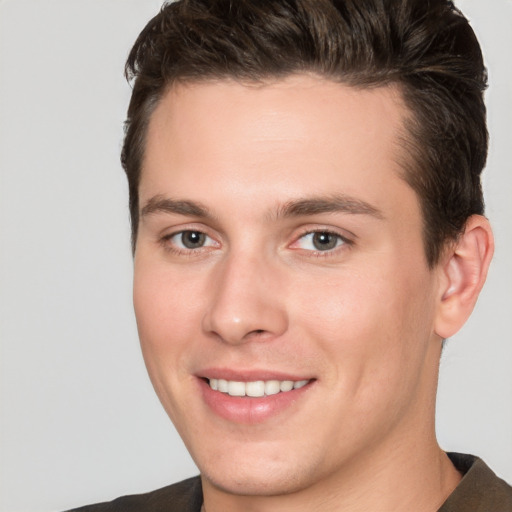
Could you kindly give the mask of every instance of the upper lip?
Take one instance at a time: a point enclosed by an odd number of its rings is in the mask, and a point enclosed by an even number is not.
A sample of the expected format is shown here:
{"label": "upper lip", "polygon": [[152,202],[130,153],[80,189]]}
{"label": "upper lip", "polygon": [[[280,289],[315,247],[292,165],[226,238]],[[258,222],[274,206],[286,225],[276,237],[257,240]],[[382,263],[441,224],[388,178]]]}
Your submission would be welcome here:
{"label": "upper lip", "polygon": [[307,376],[296,373],[291,373],[279,371],[258,369],[241,370],[226,368],[208,368],[196,373],[198,377],[210,379],[223,379],[231,381],[243,382],[266,381],[272,380],[287,381],[294,381],[311,380],[312,376]]}

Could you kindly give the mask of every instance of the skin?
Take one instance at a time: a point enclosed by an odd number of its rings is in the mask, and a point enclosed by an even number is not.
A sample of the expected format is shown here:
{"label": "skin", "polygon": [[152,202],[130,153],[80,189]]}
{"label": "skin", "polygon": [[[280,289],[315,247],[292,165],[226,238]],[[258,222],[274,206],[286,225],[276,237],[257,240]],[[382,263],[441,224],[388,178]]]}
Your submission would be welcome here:
{"label": "skin", "polygon": [[[484,279],[493,241],[484,218],[473,218],[461,243],[449,247],[438,265],[430,270],[425,259],[420,208],[416,195],[402,178],[400,136],[407,111],[395,87],[358,90],[311,75],[297,75],[270,84],[247,85],[226,81],[174,86],[166,93],[150,120],[140,190],[141,217],[135,256],[134,301],[143,354],[155,390],[200,469],[207,511],[255,510],[435,511],[461,478],[437,444],[434,429],[434,411],[441,340],[459,328],[470,313]],[[248,373],[277,372],[311,379],[311,384],[290,404],[258,422],[231,421],[218,415],[203,399],[201,379],[211,368]],[[205,233],[204,245],[192,250],[181,245],[182,231]],[[311,232],[332,232],[335,248],[320,251],[313,243]]]}

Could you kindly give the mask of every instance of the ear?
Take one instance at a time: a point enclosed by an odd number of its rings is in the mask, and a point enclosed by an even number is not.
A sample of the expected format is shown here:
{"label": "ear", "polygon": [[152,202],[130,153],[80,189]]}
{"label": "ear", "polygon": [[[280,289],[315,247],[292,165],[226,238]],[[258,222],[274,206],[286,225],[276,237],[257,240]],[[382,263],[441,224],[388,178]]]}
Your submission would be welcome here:
{"label": "ear", "polygon": [[494,241],[492,231],[488,221],[485,217],[478,215],[473,215],[467,221],[464,232],[454,244],[446,249],[440,264],[440,280],[439,297],[434,329],[437,335],[445,339],[456,333],[464,324],[470,315],[476,303],[479,294],[486,279],[487,273],[494,250]]}

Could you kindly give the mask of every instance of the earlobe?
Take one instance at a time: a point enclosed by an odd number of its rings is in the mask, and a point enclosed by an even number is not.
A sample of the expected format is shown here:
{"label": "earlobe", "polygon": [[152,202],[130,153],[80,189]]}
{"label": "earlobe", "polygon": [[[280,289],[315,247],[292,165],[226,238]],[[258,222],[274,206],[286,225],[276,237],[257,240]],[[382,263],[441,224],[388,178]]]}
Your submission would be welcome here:
{"label": "earlobe", "polygon": [[436,316],[435,331],[438,336],[445,339],[456,333],[463,325],[470,315],[475,305],[480,292],[486,279],[487,273],[494,249],[494,241],[490,224],[485,217],[478,215],[473,215],[467,221],[464,232],[460,237],[447,251],[443,258],[440,269],[441,273],[438,307]]}

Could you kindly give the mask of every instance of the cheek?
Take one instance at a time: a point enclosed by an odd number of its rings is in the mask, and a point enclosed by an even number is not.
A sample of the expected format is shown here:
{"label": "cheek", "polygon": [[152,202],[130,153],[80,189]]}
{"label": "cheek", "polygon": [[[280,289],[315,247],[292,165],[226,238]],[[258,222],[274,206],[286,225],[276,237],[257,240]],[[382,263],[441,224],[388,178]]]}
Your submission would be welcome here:
{"label": "cheek", "polygon": [[331,361],[336,361],[334,378],[345,386],[350,387],[353,393],[359,393],[363,387],[368,387],[378,392],[379,386],[399,388],[407,380],[415,379],[423,359],[430,338],[433,309],[429,289],[430,283],[424,272],[400,273],[399,269],[381,262],[377,267],[378,272],[362,274],[347,272],[326,280],[319,286],[320,281],[302,283],[306,291],[299,295],[308,298],[297,304],[295,319],[305,332],[306,337],[317,340],[318,345]]}
{"label": "cheek", "polygon": [[383,342],[382,336],[388,335],[396,315],[391,313],[397,306],[395,297],[388,293],[388,286],[376,276],[359,275],[354,272],[348,271],[330,274],[324,279],[303,280],[302,291],[296,291],[297,302],[296,313],[297,322],[301,323],[316,339],[323,340],[337,351],[350,352],[363,350],[365,347],[376,346]]}
{"label": "cheek", "polygon": [[178,425],[191,414],[187,407],[188,394],[182,391],[194,384],[188,368],[188,355],[197,337],[193,335],[192,328],[198,324],[197,315],[193,307],[195,303],[189,297],[186,301],[180,286],[168,272],[157,266],[135,264],[133,293],[134,306],[143,357],[152,384],[163,406],[173,422]]}
{"label": "cheek", "polygon": [[[157,266],[144,265],[136,263],[134,277],[134,306],[142,352],[147,369],[152,382],[161,400],[165,401],[164,395],[167,389],[171,389],[181,381],[190,378],[186,366],[186,357],[191,345],[190,341],[194,339],[192,330],[200,321],[197,317],[194,301],[184,297],[183,288],[170,274]],[[168,386],[171,380],[173,385]]]}
{"label": "cheek", "polygon": [[186,286],[172,273],[155,265],[136,264],[134,275],[134,307],[141,341],[142,345],[151,345],[156,350],[165,349],[170,343],[174,345],[181,337],[194,324],[191,320],[197,315],[197,301],[191,299],[198,293],[193,281]]}

